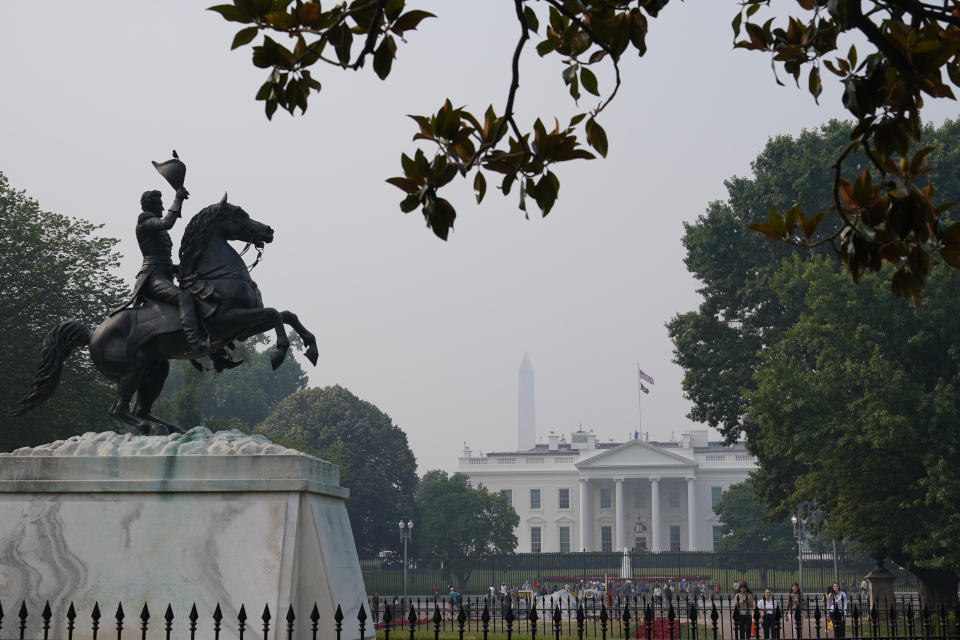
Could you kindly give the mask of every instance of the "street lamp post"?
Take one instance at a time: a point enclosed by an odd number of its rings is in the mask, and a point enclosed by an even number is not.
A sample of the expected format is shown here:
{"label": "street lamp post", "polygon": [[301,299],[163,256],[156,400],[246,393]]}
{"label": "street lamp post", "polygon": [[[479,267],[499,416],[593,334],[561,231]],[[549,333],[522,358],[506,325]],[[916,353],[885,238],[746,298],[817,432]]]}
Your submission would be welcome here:
{"label": "street lamp post", "polygon": [[406,601],[407,595],[408,547],[408,543],[411,539],[412,529],[414,524],[412,520],[404,521],[400,520],[398,524],[400,531],[401,540],[403,545],[403,562],[402,585],[403,597]]}
{"label": "street lamp post", "polygon": [[793,527],[793,531],[794,537],[797,543],[798,555],[799,581],[800,593],[804,592],[803,585],[803,570],[802,545],[805,534],[805,530],[806,520],[798,518],[797,515],[793,515],[790,520]]}

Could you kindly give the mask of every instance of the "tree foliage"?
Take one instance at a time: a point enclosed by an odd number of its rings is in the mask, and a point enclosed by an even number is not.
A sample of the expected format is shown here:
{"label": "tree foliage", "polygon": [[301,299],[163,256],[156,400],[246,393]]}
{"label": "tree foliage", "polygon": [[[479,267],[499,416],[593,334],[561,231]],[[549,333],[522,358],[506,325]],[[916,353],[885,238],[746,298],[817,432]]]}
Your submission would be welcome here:
{"label": "tree foliage", "polygon": [[[735,552],[726,557],[732,567],[742,570],[747,570],[757,567],[756,553],[779,552],[788,552],[795,549],[792,532],[792,525],[784,519],[771,519],[763,505],[756,497],[752,484],[749,480],[731,486],[722,494],[720,502],[714,507],[714,512],[719,516],[723,534],[718,549],[723,552]],[[761,561],[759,565],[761,586],[766,588],[768,567],[766,562]],[[751,555],[745,555],[738,552],[745,552]]]}
{"label": "tree foliage", "polygon": [[[684,370],[683,389],[694,404],[689,417],[717,428],[730,441],[736,440],[747,426],[744,414],[744,391],[754,387],[753,374],[762,348],[778,338],[795,321],[796,307],[783,305],[772,283],[781,262],[795,252],[784,244],[767,242],[744,228],[774,200],[789,200],[820,207],[831,200],[829,180],[832,159],[843,146],[852,126],[832,121],[816,131],[805,131],[797,137],[779,136],[771,139],[752,164],[752,177],[734,177],[726,182],[727,200],[712,202],[694,224],[686,223],[683,241],[687,254],[684,260],[688,269],[701,284],[702,303],[698,311],[676,315],[668,324],[668,331],[675,346],[675,360]],[[960,121],[948,121],[940,128],[927,127],[924,138],[937,142],[937,150],[927,158],[932,170],[924,177],[947,197],[960,198],[960,178],[956,170],[957,150],[960,143]],[[869,165],[869,160],[862,154],[849,157],[856,170]],[[829,247],[822,245],[808,251],[814,255],[829,255]]]}
{"label": "tree foliage", "polygon": [[[513,12],[518,35],[511,66],[511,77],[503,108],[472,112],[448,99],[433,114],[411,116],[418,128],[413,140],[424,140],[430,150],[401,155],[402,175],[387,180],[406,193],[399,207],[406,213],[420,208],[431,231],[446,240],[456,217],[455,207],[438,192],[457,177],[472,178],[477,203],[485,197],[488,175],[500,175],[499,190],[507,196],[516,184],[520,209],[526,211],[531,199],[545,217],[558,198],[560,183],[552,168],[559,163],[607,155],[608,139],[598,117],[615,96],[620,85],[620,59],[628,53],[645,54],[648,19],[657,16],[668,0],[545,0],[541,3],[513,0]],[[436,17],[404,0],[355,0],[321,7],[321,3],[284,0],[237,0],[210,8],[226,19],[244,25],[232,42],[233,49],[249,44],[262,37],[252,48],[252,64],[270,71],[255,98],[264,101],[268,119],[280,107],[291,113],[306,110],[309,96],[322,88],[310,70],[320,62],[344,69],[360,69],[369,61],[378,78],[388,77],[399,46],[423,20]],[[534,43],[539,56],[559,57],[565,65],[560,78],[576,102],[589,93],[596,106],[576,112],[563,127],[556,118],[538,118],[529,131],[522,131],[514,113],[519,84],[519,59],[526,45]],[[611,86],[601,87],[593,70],[599,65],[611,65],[615,78]],[[270,36],[285,36],[286,45]]]}
{"label": "tree foliage", "polygon": [[[299,362],[292,358],[284,367],[273,370],[270,361],[270,353],[260,349],[269,342],[267,337],[262,334],[236,344],[232,357],[245,363],[241,366],[217,373],[209,369],[200,372],[186,361],[178,361],[172,368],[162,394],[156,403],[155,413],[160,417],[183,426],[205,425],[214,430],[232,428],[248,431],[268,417],[283,398],[306,387],[307,377]],[[302,341],[295,333],[291,338],[291,344],[298,348],[302,347]]]}
{"label": "tree foliage", "polygon": [[[787,517],[798,505],[811,503],[826,512],[829,535],[856,540],[876,552],[886,551],[918,575],[931,566],[957,564],[944,555],[946,540],[954,540],[956,511],[947,507],[955,485],[938,479],[940,465],[954,464],[956,423],[950,423],[953,410],[945,397],[960,369],[956,360],[953,281],[959,282],[956,271],[944,265],[933,269],[924,306],[915,310],[886,293],[897,270],[891,265],[855,286],[822,246],[803,258],[743,230],[743,223],[774,196],[815,203],[830,199],[829,186],[821,178],[848,127],[834,121],[817,132],[771,140],[753,165],[754,177],[728,180],[728,201],[711,203],[706,213],[686,229],[687,267],[703,284],[700,310],[675,316],[668,325],[677,361],[685,369],[684,390],[695,403],[690,417],[717,427],[729,442],[742,436],[761,465],[753,486],[774,517]],[[960,142],[960,124],[950,121],[938,129],[928,128],[924,136],[941,142],[926,179],[948,195],[957,193],[958,182],[952,155]],[[870,159],[859,156],[866,168]]]}
{"label": "tree foliage", "polygon": [[26,415],[12,417],[7,414],[28,390],[39,360],[40,346],[46,333],[62,320],[74,318],[92,326],[99,324],[111,310],[121,304],[126,287],[113,273],[120,260],[115,248],[119,240],[99,235],[100,226],[81,220],[45,211],[24,192],[13,189],[4,175],[0,174],[0,340],[0,448],[4,452],[23,446],[31,446],[101,428],[110,422],[107,414],[113,391],[87,358],[72,358],[67,361],[63,382],[57,394],[42,407]]}
{"label": "tree foliage", "polygon": [[[878,272],[886,261],[897,267],[891,282],[891,292],[915,304],[920,300],[926,278],[937,257],[953,267],[960,267],[960,223],[948,224],[944,216],[951,203],[936,203],[932,186],[922,178],[930,169],[925,157],[935,148],[917,146],[922,140],[921,110],[926,97],[956,99],[951,87],[960,84],[960,1],[948,0],[940,5],[912,0],[796,0],[802,11],[783,20],[757,18],[762,7],[771,5],[770,0],[745,0],[733,22],[735,47],[772,54],[773,67],[781,69],[798,83],[805,72],[808,92],[818,99],[822,91],[822,68],[838,77],[843,86],[842,103],[856,120],[848,143],[835,160],[830,206],[814,209],[785,201],[782,214],[771,205],[767,222],[756,223],[750,227],[773,239],[796,245],[829,244],[856,281],[865,271]],[[841,176],[849,155],[862,150],[875,173],[864,166],[852,180]],[[831,211],[839,223],[826,238],[815,238],[820,221]],[[842,38],[862,37],[869,46],[862,55]]]}
{"label": "tree foliage", "polygon": [[369,554],[396,547],[396,522],[412,514],[414,490],[417,482],[415,457],[409,447],[405,433],[374,405],[359,398],[343,387],[338,386],[304,389],[287,397],[279,403],[273,413],[255,427],[255,431],[263,434],[272,440],[340,465],[340,483],[351,491],[347,506],[355,541],[360,552]]}
{"label": "tree foliage", "polygon": [[747,481],[732,485],[722,494],[720,502],[713,508],[720,520],[723,534],[718,550],[728,552],[779,552],[790,551],[795,547],[791,523],[782,519],[771,521],[762,503],[757,499],[751,482]]}
{"label": "tree foliage", "polygon": [[421,553],[435,554],[443,560],[443,565],[456,579],[458,585],[465,585],[475,564],[474,560],[483,556],[514,552],[517,542],[513,529],[519,525],[519,517],[502,492],[492,493],[483,487],[472,488],[466,475],[457,472],[451,476],[440,470],[433,470],[426,473],[420,481],[416,495],[417,508],[420,522],[417,546]]}
{"label": "tree foliage", "polygon": [[[830,245],[857,280],[866,270],[877,271],[885,260],[898,267],[891,292],[916,303],[935,257],[960,268],[960,222],[950,227],[942,216],[950,204],[935,202],[932,189],[923,182],[930,147],[917,147],[922,139],[921,112],[925,98],[954,98],[952,87],[960,83],[960,0],[937,4],[906,0],[796,0],[792,15],[765,19],[772,0],[743,0],[732,22],[735,48],[770,54],[776,83],[784,73],[818,100],[823,90],[824,68],[843,85],[842,103],[857,122],[835,156],[823,186],[830,186],[830,198],[819,207],[790,200],[773,200],[765,203],[766,222],[753,221],[752,228],[773,239],[795,245]],[[649,20],[657,18],[669,0],[512,0],[518,34],[504,108],[475,114],[447,99],[435,114],[411,116],[419,128],[413,139],[427,141],[434,151],[400,155],[403,175],[387,180],[407,193],[400,206],[405,213],[420,207],[432,232],[446,240],[457,212],[437,191],[455,178],[472,176],[476,199],[482,201],[488,185],[484,172],[503,175],[499,188],[506,196],[516,183],[522,211],[531,198],[545,216],[557,200],[560,184],[551,167],[557,163],[595,157],[591,149],[605,157],[609,142],[597,118],[616,95],[621,83],[619,62],[624,54],[645,55]],[[432,13],[408,7],[407,0],[355,0],[322,7],[319,1],[283,0],[237,0],[210,8],[226,19],[244,25],[233,39],[233,49],[261,40],[252,47],[253,65],[271,70],[257,94],[270,118],[279,106],[292,113],[306,110],[310,94],[322,88],[310,70],[319,62],[345,69],[361,69],[370,58],[374,72],[383,80],[389,75],[399,44]],[[528,132],[522,131],[515,118],[520,54],[533,37],[538,55],[563,59],[562,79],[574,101],[582,97],[581,90],[599,98],[595,107],[575,114],[566,126],[549,129],[539,117]],[[612,86],[600,88],[593,66],[611,64],[615,78]],[[850,179],[843,176],[860,152],[869,160],[876,177],[864,166]],[[819,230],[829,214],[828,234]],[[864,51],[846,42],[857,39]],[[270,36],[285,36],[286,45]]]}
{"label": "tree foliage", "polygon": [[920,309],[912,309],[890,298],[886,290],[895,274],[891,267],[855,285],[822,259],[784,262],[774,281],[783,304],[798,308],[797,320],[762,354],[755,376],[756,388],[746,394],[748,420],[754,425],[751,450],[759,459],[754,483],[764,502],[782,516],[799,503],[813,502],[827,515],[829,532],[836,537],[849,537],[877,553],[885,552],[923,579],[935,568],[952,575],[952,592],[955,596],[960,563],[960,509],[950,497],[960,494],[960,479],[944,470],[960,468],[960,355],[956,347],[955,323],[960,314],[960,273],[943,265],[933,269],[927,288],[927,300]]}

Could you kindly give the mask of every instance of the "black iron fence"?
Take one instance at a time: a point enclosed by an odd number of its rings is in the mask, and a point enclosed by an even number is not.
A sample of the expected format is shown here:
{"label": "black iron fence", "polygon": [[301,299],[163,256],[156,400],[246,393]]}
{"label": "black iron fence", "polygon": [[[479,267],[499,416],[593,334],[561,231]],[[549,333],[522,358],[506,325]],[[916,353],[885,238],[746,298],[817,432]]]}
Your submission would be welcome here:
{"label": "black iron fence", "polygon": [[784,597],[772,597],[772,608],[761,602],[745,613],[736,611],[732,597],[709,598],[674,598],[578,599],[555,595],[517,601],[509,597],[464,598],[462,602],[370,599],[377,637],[388,640],[392,635],[399,640],[429,637],[514,638],[573,638],[669,640],[848,638],[887,640],[905,638],[960,639],[960,607],[955,600],[947,602],[922,602],[916,597],[900,597],[873,607],[865,597],[853,596],[845,601],[845,606],[835,607],[818,597],[804,596],[791,608]]}
{"label": "black iron fence", "polygon": [[301,621],[291,607],[275,622],[268,606],[257,618],[248,619],[245,607],[241,606],[235,620],[225,620],[219,606],[201,616],[196,607],[180,619],[168,604],[160,621],[154,621],[146,603],[135,620],[128,621],[121,604],[113,614],[102,614],[97,604],[89,614],[80,617],[71,603],[63,615],[55,617],[48,602],[39,614],[30,612],[26,603],[21,602],[13,615],[6,614],[0,601],[0,640],[33,640],[60,637],[72,640],[77,637],[141,638],[238,639],[253,636],[275,640],[344,640],[352,638],[428,640],[477,639],[536,640],[538,636],[549,638],[613,640],[716,640],[848,638],[878,640],[960,640],[960,606],[955,598],[948,602],[924,602],[915,597],[900,597],[875,607],[858,595],[849,597],[840,609],[818,597],[803,597],[796,604],[777,596],[769,607],[763,601],[746,611],[736,609],[731,597],[697,598],[680,597],[580,598],[556,594],[539,598],[483,597],[450,602],[444,599],[370,599],[369,610],[361,606],[355,620],[345,620],[339,605],[332,620],[322,619],[317,606]]}
{"label": "black iron fence", "polygon": [[[606,582],[626,575],[636,586],[650,590],[667,581],[705,584],[710,590],[696,595],[708,596],[732,593],[736,583],[745,579],[752,588],[768,587],[777,592],[787,592],[793,582],[801,582],[797,553],[737,552],[648,552],[634,551],[627,554],[627,567],[622,552],[525,553],[486,556],[452,564],[436,557],[410,557],[407,563],[407,593],[417,595],[448,592],[451,586],[461,593],[483,595],[492,586],[548,585],[550,589],[592,581]],[[804,552],[802,588],[810,592],[825,591],[832,583],[846,584],[849,591],[856,591],[865,575],[876,565],[875,559],[864,553],[841,552],[837,554]],[[360,559],[361,568],[368,595],[403,593],[403,560],[395,556]],[[886,566],[895,576],[894,590],[901,592],[916,592],[915,577],[888,561]]]}
{"label": "black iron fence", "polygon": [[31,640],[58,637],[72,640],[76,637],[90,638],[107,637],[121,640],[125,637],[146,640],[148,636],[167,639],[188,637],[193,640],[198,637],[219,640],[221,636],[241,640],[252,635],[264,639],[273,637],[277,640],[332,638],[362,638],[373,633],[365,611],[362,606],[351,630],[343,634],[344,616],[339,604],[332,620],[322,620],[316,603],[308,616],[309,623],[299,622],[292,606],[288,608],[282,620],[274,622],[269,606],[265,606],[259,617],[249,618],[244,605],[240,606],[235,620],[225,620],[219,604],[210,615],[202,620],[195,603],[187,615],[180,620],[168,603],[160,621],[154,620],[146,602],[135,620],[129,620],[120,602],[114,614],[103,614],[97,602],[87,616],[79,615],[72,602],[61,616],[54,616],[50,603],[46,602],[40,614],[31,613],[26,603],[22,601],[14,616],[6,616],[0,600],[0,640]]}

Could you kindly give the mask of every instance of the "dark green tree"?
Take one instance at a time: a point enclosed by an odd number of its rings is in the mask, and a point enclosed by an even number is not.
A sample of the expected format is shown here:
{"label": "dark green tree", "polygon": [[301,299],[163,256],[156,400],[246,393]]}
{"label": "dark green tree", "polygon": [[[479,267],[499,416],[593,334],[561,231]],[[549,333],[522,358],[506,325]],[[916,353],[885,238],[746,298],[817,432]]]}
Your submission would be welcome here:
{"label": "dark green tree", "polygon": [[420,481],[416,495],[419,518],[418,550],[423,554],[435,555],[442,560],[448,578],[454,577],[458,586],[466,585],[477,557],[514,552],[517,542],[513,529],[519,525],[519,517],[502,492],[492,493],[483,487],[471,488],[467,475],[456,473],[451,476],[441,470],[433,470],[426,473]]}
{"label": "dark green tree", "polygon": [[720,544],[720,551],[765,551],[780,552],[793,550],[794,544],[791,524],[785,520],[771,521],[762,503],[757,500],[752,483],[748,481],[732,485],[723,493],[720,501],[714,508],[723,528],[723,537]]}
{"label": "dark green tree", "polygon": [[787,516],[796,504],[815,503],[827,517],[827,531],[834,537],[852,539],[869,549],[889,556],[920,578],[922,594],[933,599],[955,599],[960,575],[960,506],[950,498],[960,492],[960,479],[945,470],[960,468],[960,357],[956,344],[956,327],[960,312],[960,272],[940,265],[930,273],[924,305],[913,309],[888,296],[892,267],[855,285],[824,258],[801,261],[795,258],[784,263],[773,281],[783,303],[800,308],[794,324],[764,350],[754,377],[757,387],[746,394],[747,415],[754,428],[748,444],[760,463],[753,485],[775,516]]}
{"label": "dark green tree", "polygon": [[[843,86],[842,103],[856,121],[844,145],[831,156],[832,170],[820,187],[831,197],[821,206],[774,200],[763,204],[764,221],[750,227],[777,241],[804,247],[828,242],[856,279],[867,270],[876,272],[885,260],[895,265],[898,273],[891,283],[893,294],[917,303],[934,255],[960,268],[960,222],[949,228],[931,190],[922,188],[927,150],[917,147],[923,137],[920,114],[926,98],[955,98],[951,86],[960,86],[960,0],[932,3],[913,0],[798,0],[790,15],[771,10],[771,0],[742,0],[732,22],[734,47],[770,55],[776,83],[781,75],[804,85],[815,100],[822,94],[822,77],[831,72]],[[436,113],[411,116],[419,129],[413,137],[429,147],[401,157],[403,175],[387,180],[406,194],[399,207],[406,213],[420,208],[432,232],[445,240],[457,214],[452,204],[437,193],[456,177],[472,178],[478,203],[487,192],[486,174],[503,176],[498,188],[506,195],[516,186],[522,211],[533,201],[545,216],[557,200],[560,182],[553,170],[558,163],[595,157],[581,142],[605,157],[609,141],[598,119],[616,95],[621,83],[620,62],[625,55],[645,55],[648,29],[670,0],[518,0],[501,5],[518,31],[504,107],[474,113],[447,100]],[[255,99],[264,101],[268,119],[279,109],[305,112],[310,96],[322,88],[313,72],[322,64],[355,71],[369,64],[380,79],[387,79],[401,44],[433,13],[409,7],[414,0],[365,0],[321,6],[321,2],[282,0],[236,0],[210,8],[241,27],[233,39],[232,49],[252,44],[252,64],[269,72]],[[561,77],[574,101],[589,93],[598,99],[563,126],[552,116],[539,118],[524,132],[515,115],[522,52],[528,44],[535,45],[538,55],[563,62]],[[594,72],[598,65],[610,68],[615,80],[600,85]],[[842,175],[858,165],[858,152],[868,159],[874,175],[864,166],[849,180]],[[826,233],[818,229],[829,213]],[[558,122],[551,131],[543,123]]]}
{"label": "dark green tree", "polygon": [[274,441],[341,465],[341,484],[351,490],[347,505],[355,541],[361,553],[372,554],[385,549],[394,549],[397,543],[396,522],[412,515],[414,490],[417,484],[416,461],[403,431],[391,421],[390,417],[369,402],[362,400],[338,384],[332,387],[304,389],[285,398],[255,430]]}
{"label": "dark green tree", "polygon": [[120,306],[125,292],[124,283],[112,273],[120,261],[115,249],[118,240],[99,235],[100,227],[85,221],[45,211],[24,192],[13,189],[4,175],[0,174],[0,338],[0,450],[8,451],[18,447],[35,445],[90,431],[97,431],[114,426],[107,413],[112,401],[113,389],[97,372],[88,358],[74,357],[67,361],[61,386],[49,402],[26,415],[12,417],[8,414],[29,389],[39,361],[40,346],[47,332],[64,319],[75,318],[91,326],[99,324],[113,308]]}
{"label": "dark green tree", "polygon": [[[703,284],[700,310],[675,316],[668,325],[678,363],[685,368],[684,390],[695,403],[690,417],[717,427],[728,441],[743,437],[762,465],[755,482],[759,497],[775,518],[787,517],[800,504],[811,503],[826,512],[829,536],[854,540],[876,552],[887,552],[932,586],[940,578],[926,570],[959,565],[943,555],[942,539],[955,521],[945,511],[936,516],[932,504],[948,505],[953,483],[932,482],[941,460],[928,464],[895,464],[885,454],[899,454],[908,439],[916,452],[940,451],[950,443],[926,428],[932,419],[910,403],[932,403],[934,395],[914,395],[914,389],[891,382],[903,374],[930,392],[954,380],[950,360],[957,349],[950,341],[949,296],[938,293],[951,281],[951,269],[935,270],[928,287],[930,308],[919,314],[888,295],[873,296],[895,277],[888,271],[859,288],[852,286],[837,262],[819,250],[800,258],[743,231],[743,226],[772,196],[815,203],[831,198],[818,176],[829,169],[829,158],[844,136],[844,125],[831,123],[818,132],[771,140],[754,164],[754,176],[728,181],[729,200],[715,203],[684,233],[688,268]],[[960,138],[958,123],[950,122],[926,135],[944,144],[929,160],[934,169],[925,177],[952,200],[957,198],[957,174],[950,161]],[[883,373],[874,368],[872,388],[859,387],[865,377],[828,376],[820,362],[830,356],[846,358],[844,367],[868,369],[877,348],[894,367]],[[891,496],[907,485],[929,488],[915,499],[931,508],[930,527],[915,526],[919,515]],[[837,469],[851,494],[842,498],[831,492],[830,469]],[[853,449],[839,444],[846,438],[863,438],[877,449]],[[846,409],[871,398],[886,403],[854,414]],[[789,355],[792,349],[803,349],[811,368],[804,371]],[[942,430],[957,432],[956,423],[948,427],[950,410],[942,409],[937,419]],[[828,320],[820,307],[812,321],[812,302],[833,307],[835,315]],[[892,522],[900,522],[916,531],[908,539]],[[939,313],[943,326],[918,320]],[[867,429],[870,419],[888,425],[883,429]],[[890,493],[890,500],[872,500],[868,495]],[[857,320],[888,328],[869,330]],[[876,537],[879,530],[891,533],[886,539]],[[813,335],[831,328],[838,333]],[[809,297],[814,286],[821,298]]]}
{"label": "dark green tree", "polygon": [[[743,392],[754,387],[752,376],[762,347],[792,325],[797,309],[792,305],[784,306],[771,283],[780,263],[794,252],[783,244],[769,242],[744,228],[767,208],[771,200],[801,202],[812,207],[825,206],[832,197],[825,182],[832,171],[831,160],[849,136],[850,124],[832,121],[816,131],[805,131],[797,137],[779,136],[771,139],[752,164],[752,177],[733,177],[725,183],[729,198],[711,203],[695,223],[685,223],[683,242],[688,254],[683,258],[689,271],[700,281],[703,301],[698,311],[678,314],[666,326],[675,346],[675,361],[685,369],[683,389],[694,404],[689,417],[717,428],[731,441],[741,436],[745,425]],[[939,128],[928,127],[925,138],[938,141],[938,148],[928,159],[933,170],[925,176],[947,199],[960,201],[960,182],[954,164],[960,142],[960,121],[949,121]],[[862,155],[851,159],[854,171],[870,162]],[[830,255],[828,246],[812,249],[811,254]]]}
{"label": "dark green tree", "polygon": [[747,481],[732,485],[722,494],[720,502],[714,507],[714,511],[719,517],[723,533],[718,550],[725,552],[735,552],[732,556],[739,569],[746,570],[756,568],[760,569],[761,587],[768,585],[767,578],[768,563],[762,559],[740,554],[791,552],[795,547],[793,538],[792,525],[786,520],[771,521],[762,503],[757,500],[752,483]]}
{"label": "dark green tree", "polygon": [[[270,342],[268,336],[262,334],[236,344],[232,358],[245,361],[242,366],[217,373],[209,369],[199,372],[187,361],[179,361],[173,365],[162,394],[157,403],[155,413],[160,417],[185,427],[204,425],[214,430],[236,428],[248,431],[265,419],[283,398],[306,387],[307,377],[299,362],[292,358],[283,367],[273,370],[270,363],[270,354],[262,348]],[[295,333],[290,339],[293,347],[302,348],[302,340]]]}

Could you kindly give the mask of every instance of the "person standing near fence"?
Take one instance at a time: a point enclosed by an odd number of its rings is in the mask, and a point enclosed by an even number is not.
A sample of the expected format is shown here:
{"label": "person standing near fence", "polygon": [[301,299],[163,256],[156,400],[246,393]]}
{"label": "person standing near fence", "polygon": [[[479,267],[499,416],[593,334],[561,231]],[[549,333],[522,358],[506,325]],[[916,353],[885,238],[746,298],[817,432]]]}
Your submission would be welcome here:
{"label": "person standing near fence", "polygon": [[775,619],[776,603],[769,588],[764,590],[763,597],[759,600],[757,605],[762,615],[761,620],[761,624],[764,640],[779,640],[779,629],[775,629]]}
{"label": "person standing near fence", "polygon": [[787,609],[785,618],[787,621],[788,636],[794,638],[801,637],[802,620],[804,603],[799,584],[794,582],[791,586],[786,605]]}
{"label": "person standing near fence", "polygon": [[739,583],[738,591],[734,597],[733,602],[733,613],[734,637],[741,640],[745,640],[750,637],[751,619],[751,615],[756,605],[755,597],[750,590],[746,582],[743,581]]}
{"label": "person standing near fence", "polygon": [[835,638],[845,638],[845,617],[847,609],[847,596],[845,592],[841,590],[838,584],[834,583],[827,595],[827,607],[829,616],[832,623]]}

